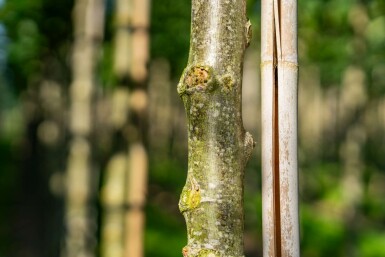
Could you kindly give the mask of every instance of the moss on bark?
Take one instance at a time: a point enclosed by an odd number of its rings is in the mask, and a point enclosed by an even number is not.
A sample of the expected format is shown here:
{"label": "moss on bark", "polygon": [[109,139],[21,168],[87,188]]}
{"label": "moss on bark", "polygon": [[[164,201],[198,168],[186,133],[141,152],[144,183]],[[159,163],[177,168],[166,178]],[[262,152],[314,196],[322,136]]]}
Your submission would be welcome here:
{"label": "moss on bark", "polygon": [[179,206],[185,218],[187,226],[188,240],[187,246],[182,249],[184,257],[243,257],[243,188],[244,168],[254,146],[254,142],[250,134],[246,132],[243,127],[241,108],[242,65],[244,51],[250,40],[250,24],[246,17],[246,5],[245,0],[192,0],[192,26],[189,62],[183,73],[178,86],[178,92],[184,102],[188,124],[188,142],[189,152],[187,181],[181,195]]}

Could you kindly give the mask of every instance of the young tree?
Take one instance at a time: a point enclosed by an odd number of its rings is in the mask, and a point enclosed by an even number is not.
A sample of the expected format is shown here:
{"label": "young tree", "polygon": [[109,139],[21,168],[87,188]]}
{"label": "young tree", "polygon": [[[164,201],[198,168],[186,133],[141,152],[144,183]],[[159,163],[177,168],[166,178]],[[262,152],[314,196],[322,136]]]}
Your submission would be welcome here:
{"label": "young tree", "polygon": [[180,198],[179,207],[187,223],[188,243],[182,250],[184,257],[207,256],[233,256],[239,257],[243,256],[243,222],[244,218],[243,203],[243,182],[245,166],[254,146],[254,142],[251,135],[243,129],[241,106],[242,65],[244,52],[250,41],[250,23],[246,17],[246,0],[223,1],[215,0],[192,0],[192,17],[190,51],[188,64],[183,73],[177,88],[185,107],[188,125],[188,169],[187,180]]}
{"label": "young tree", "polygon": [[297,45],[297,7],[296,0],[262,0],[262,39],[261,48],[262,90],[262,158],[263,230],[263,257],[289,257],[299,256],[298,196],[297,147],[297,82],[298,78]]}

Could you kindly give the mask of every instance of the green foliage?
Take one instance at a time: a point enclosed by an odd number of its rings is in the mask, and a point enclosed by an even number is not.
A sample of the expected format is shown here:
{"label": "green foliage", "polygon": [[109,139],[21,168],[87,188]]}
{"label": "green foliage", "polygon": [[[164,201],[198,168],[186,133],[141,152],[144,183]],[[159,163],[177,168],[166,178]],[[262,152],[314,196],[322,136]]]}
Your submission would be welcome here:
{"label": "green foliage", "polygon": [[[32,82],[36,83],[37,79],[42,77],[42,73],[48,72],[53,72],[54,67],[46,68],[47,62],[52,62],[52,58],[57,59],[59,63],[64,63],[68,56],[69,42],[72,31],[72,27],[68,22],[73,1],[63,0],[54,1],[44,0],[26,0],[10,1],[8,0],[0,10],[0,19],[6,28],[6,34],[9,39],[8,50],[8,69],[7,76],[15,89],[20,92],[28,86]],[[55,72],[66,73],[65,64],[60,70]],[[64,74],[59,77],[63,79]]]}
{"label": "green foliage", "polygon": [[164,57],[171,61],[172,72],[174,76],[178,76],[181,73],[187,62],[187,59],[190,36],[190,1],[170,0],[164,0],[160,1],[152,1],[151,44],[151,53],[154,58],[160,57]]}
{"label": "green foliage", "polygon": [[320,213],[313,209],[304,206],[301,211],[301,220],[302,238],[301,243],[302,255],[308,257],[318,257],[339,256],[343,256],[344,250],[343,245],[345,234],[344,227],[340,220],[330,217],[325,217]]}
{"label": "green foliage", "polygon": [[[344,0],[328,1],[299,1],[299,37],[306,42],[306,48],[302,49],[300,44],[301,63],[316,63],[320,67],[321,73],[322,86],[329,87],[333,85],[338,85],[341,81],[344,69],[350,64],[364,65],[365,70],[372,71],[374,67],[381,63],[385,56],[384,55],[385,40],[383,31],[385,24],[384,16],[380,16],[385,10],[383,1],[379,0],[375,0],[369,1],[365,4],[355,1]],[[363,18],[353,16],[353,8],[363,8],[367,13],[369,20],[363,35],[355,33],[355,29],[352,20]],[[369,83],[369,87],[372,91],[372,95],[385,94],[383,87],[379,87],[377,83]]]}
{"label": "green foliage", "polygon": [[150,205],[147,210],[147,224],[145,238],[145,242],[146,256],[169,257],[180,257],[183,246],[186,244],[185,229],[184,224],[182,219],[176,219],[163,211],[160,207]]}
{"label": "green foliage", "polygon": [[372,257],[385,256],[385,250],[384,246],[385,238],[385,233],[384,233],[380,231],[363,231],[362,235],[360,236],[359,245],[359,256]]}
{"label": "green foliage", "polygon": [[307,182],[300,185],[301,186],[303,194],[302,200],[310,203],[316,199],[329,197],[327,196],[336,189],[339,183],[341,176],[342,175],[340,171],[342,167],[338,163],[330,162],[325,162],[327,161],[316,164],[312,162],[310,167],[303,166],[303,173],[304,179],[302,180]]}
{"label": "green foliage", "polygon": [[186,177],[187,172],[180,160],[172,160],[152,159],[150,162],[150,183],[155,183],[162,188],[176,195],[180,194],[183,183]]}
{"label": "green foliage", "polygon": [[299,1],[299,38],[308,43],[306,49],[300,49],[300,55],[302,62],[314,62],[318,64],[321,70],[322,85],[329,86],[340,81],[344,69],[347,65],[350,57],[347,45],[352,36],[351,28],[349,26],[347,17],[349,9],[348,0],[324,1],[312,1]]}

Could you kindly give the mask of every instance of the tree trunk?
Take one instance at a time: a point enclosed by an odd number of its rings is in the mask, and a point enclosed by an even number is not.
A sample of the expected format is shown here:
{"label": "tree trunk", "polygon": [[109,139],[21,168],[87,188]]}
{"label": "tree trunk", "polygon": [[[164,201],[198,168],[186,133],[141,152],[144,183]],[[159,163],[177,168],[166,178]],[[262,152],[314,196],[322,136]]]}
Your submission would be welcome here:
{"label": "tree trunk", "polygon": [[73,14],[74,24],[74,39],[72,67],[73,81],[70,90],[71,104],[69,116],[70,116],[70,131],[71,137],[66,178],[67,191],[66,194],[66,220],[67,234],[65,240],[65,246],[63,255],[67,257],[73,257],[77,256],[82,257],[94,256],[94,251],[96,240],[95,236],[96,232],[95,227],[92,223],[96,217],[91,213],[90,203],[93,183],[92,172],[92,147],[90,139],[91,135],[92,119],[92,103],[94,90],[96,65],[98,61],[99,46],[103,37],[104,17],[104,0],[76,0]]}
{"label": "tree trunk", "polygon": [[262,92],[262,153],[263,235],[263,257],[294,257],[299,256],[298,194],[297,147],[297,84],[298,76],[297,47],[297,7],[296,0],[262,0],[262,42],[261,46]]}
{"label": "tree trunk", "polygon": [[178,92],[184,102],[188,123],[188,142],[189,152],[187,180],[180,198],[179,207],[187,223],[188,243],[182,250],[184,256],[193,257],[201,256],[224,257],[243,257],[243,222],[244,218],[243,203],[243,182],[245,166],[254,146],[254,142],[250,134],[244,130],[242,121],[241,102],[242,66],[244,51],[250,40],[250,24],[246,17],[246,0],[221,1],[217,0],[192,0],[192,28],[189,61],[178,85]]}

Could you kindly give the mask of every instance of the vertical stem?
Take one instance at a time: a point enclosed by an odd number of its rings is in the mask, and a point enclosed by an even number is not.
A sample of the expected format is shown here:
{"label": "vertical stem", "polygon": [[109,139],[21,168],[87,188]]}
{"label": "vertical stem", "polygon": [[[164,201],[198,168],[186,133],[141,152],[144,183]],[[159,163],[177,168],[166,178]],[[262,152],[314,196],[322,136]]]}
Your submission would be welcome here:
{"label": "vertical stem", "polygon": [[278,95],[278,75],[277,68],[275,68],[274,71],[275,78],[275,82],[273,86],[273,135],[273,166],[274,164],[273,171],[273,188],[274,222],[275,227],[274,230],[274,246],[276,254],[276,257],[281,257],[281,242],[282,244],[281,235],[281,215],[280,198],[281,200],[280,191],[280,181],[279,148],[279,115],[278,100],[279,102]]}
{"label": "vertical stem", "polygon": [[275,96],[274,91],[276,78],[275,69],[274,49],[275,45],[273,0],[262,0],[261,19],[261,75],[261,97],[262,107],[261,111],[262,115],[262,192],[263,200],[262,204],[263,238],[263,257],[274,257],[276,252],[275,237],[276,232],[275,228],[276,220],[275,222],[274,199],[274,182],[274,153],[273,140],[278,137],[274,133],[274,114]]}
{"label": "vertical stem", "polygon": [[298,169],[297,146],[297,108],[298,103],[297,96],[298,75],[297,44],[297,0],[280,0],[280,19],[282,58],[278,60],[278,77],[279,93],[278,97],[279,125],[279,134],[280,150],[279,154],[280,170],[280,187],[281,205],[282,257],[294,257],[300,255],[299,248],[299,228],[298,205]]}
{"label": "vertical stem", "polygon": [[250,40],[250,24],[246,18],[246,4],[244,0],[223,1],[219,0],[192,0],[192,18],[190,52],[188,64],[182,75],[178,88],[178,92],[182,99],[186,110],[188,126],[188,144],[189,152],[187,180],[180,198],[179,207],[186,221],[187,226],[188,242],[182,251],[185,257],[199,257],[210,256],[214,257],[243,256],[243,188],[244,168],[254,146],[254,142],[250,134],[246,132],[243,127],[241,108],[242,65],[244,51]]}
{"label": "vertical stem", "polygon": [[267,99],[262,99],[263,127],[262,139],[263,193],[263,225],[264,257],[299,256],[298,194],[297,134],[297,87],[298,73],[297,50],[297,5],[296,0],[276,0],[272,1],[262,0],[262,7],[262,97]]}

